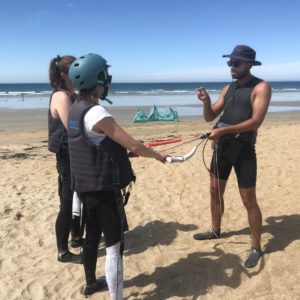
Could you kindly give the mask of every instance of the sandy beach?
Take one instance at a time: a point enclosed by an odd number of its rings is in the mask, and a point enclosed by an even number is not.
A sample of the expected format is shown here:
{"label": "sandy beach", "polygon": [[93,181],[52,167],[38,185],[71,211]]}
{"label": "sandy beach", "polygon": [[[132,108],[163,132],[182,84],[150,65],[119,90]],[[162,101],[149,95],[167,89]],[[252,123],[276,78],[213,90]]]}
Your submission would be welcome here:
{"label": "sandy beach", "polygon": [[[124,262],[124,299],[271,299],[300,299],[300,170],[299,166],[300,156],[300,112],[270,113],[260,129],[256,148],[258,161],[257,197],[263,214],[262,246],[265,253],[258,266],[253,269],[245,269],[243,265],[250,248],[250,239],[246,211],[240,199],[234,173],[230,177],[225,195],[225,211],[222,228],[223,234],[222,239],[210,241],[195,241],[192,234],[210,229],[209,190],[209,176],[203,164],[200,148],[194,157],[184,163],[171,165],[144,158],[134,158],[131,162],[138,178],[126,209],[130,230],[126,234]],[[0,157],[1,163],[0,198],[0,299],[84,299],[80,291],[85,283],[82,265],[57,263],[57,256],[54,227],[59,205],[55,156],[47,151],[47,110],[0,110]],[[113,115],[135,138],[146,141],[177,137],[188,139],[209,131],[213,123],[205,123],[202,116],[184,117],[178,122],[135,124],[131,123],[136,108],[112,108]],[[97,275],[104,275],[104,247],[101,242],[97,267]],[[171,154],[186,154],[195,143],[179,147]],[[90,299],[109,299],[108,291],[94,294]],[[209,164],[212,151],[208,145],[204,152],[205,162]]]}

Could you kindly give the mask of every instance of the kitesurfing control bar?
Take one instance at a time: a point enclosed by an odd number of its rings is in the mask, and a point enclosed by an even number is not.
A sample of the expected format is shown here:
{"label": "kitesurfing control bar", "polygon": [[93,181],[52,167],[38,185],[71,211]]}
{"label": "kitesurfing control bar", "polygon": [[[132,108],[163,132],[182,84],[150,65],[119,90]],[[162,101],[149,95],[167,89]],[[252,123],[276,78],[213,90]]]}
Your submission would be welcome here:
{"label": "kitesurfing control bar", "polygon": [[[166,161],[170,163],[178,162],[182,162],[189,159],[190,158],[194,155],[198,147],[203,141],[201,141],[198,145],[194,146],[192,150],[190,152],[183,156],[169,157],[166,158]],[[148,146],[155,146],[167,144],[171,143],[175,143],[181,141],[181,139],[170,139],[172,140],[162,141],[158,141],[145,144]],[[204,140],[208,138],[210,134],[211,133],[206,133],[204,134],[203,134],[197,138],[196,139],[199,139]],[[134,152],[129,152],[128,155],[128,157],[137,157],[139,156],[133,153]],[[192,141],[195,140],[195,139],[190,140]]]}
{"label": "kitesurfing control bar", "polygon": [[[183,156],[179,156],[169,157],[166,158],[166,161],[170,163],[183,162],[191,158],[195,153],[198,147],[203,141],[201,141],[198,145],[194,146],[192,150],[190,152]],[[202,135],[198,138],[204,140],[208,138],[210,134],[211,133],[207,133]]]}

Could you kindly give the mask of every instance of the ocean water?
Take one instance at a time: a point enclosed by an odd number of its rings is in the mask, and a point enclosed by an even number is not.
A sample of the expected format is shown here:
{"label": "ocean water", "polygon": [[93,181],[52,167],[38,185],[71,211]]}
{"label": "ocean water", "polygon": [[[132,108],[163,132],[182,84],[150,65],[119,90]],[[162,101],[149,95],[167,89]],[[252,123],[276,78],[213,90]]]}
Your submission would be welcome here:
{"label": "ocean water", "polygon": [[[110,88],[108,98],[114,102],[113,106],[137,106],[145,107],[155,105],[159,107],[170,106],[178,110],[179,115],[197,115],[202,113],[202,108],[197,98],[195,89],[200,86],[205,87],[210,95],[212,102],[216,100],[221,90],[227,83],[225,82],[205,82],[201,83],[193,82],[187,83],[113,83]],[[0,84],[0,109],[20,109],[47,108],[49,103],[49,97],[51,93],[51,89],[48,84],[39,83],[37,84]],[[281,106],[272,106],[272,102],[277,102],[281,101],[286,102],[300,101],[300,80],[293,82],[270,82],[272,87],[272,100],[269,111],[276,111],[299,110],[299,107],[291,105]],[[191,107],[191,105],[196,105],[199,104],[199,107]]]}

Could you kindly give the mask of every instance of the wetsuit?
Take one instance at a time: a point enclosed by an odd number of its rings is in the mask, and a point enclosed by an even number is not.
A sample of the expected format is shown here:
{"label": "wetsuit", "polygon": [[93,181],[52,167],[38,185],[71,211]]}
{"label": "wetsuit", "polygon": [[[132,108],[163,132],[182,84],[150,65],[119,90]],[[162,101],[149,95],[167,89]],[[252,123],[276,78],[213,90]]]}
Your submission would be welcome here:
{"label": "wetsuit", "polygon": [[48,115],[48,150],[56,154],[56,166],[58,174],[58,192],[60,199],[60,209],[56,221],[55,228],[56,232],[57,248],[60,253],[64,253],[68,251],[68,241],[70,230],[72,238],[76,238],[80,237],[80,218],[78,217],[72,218],[72,205],[73,193],[71,189],[70,161],[69,157],[67,136],[67,132],[59,118],[53,118],[51,114],[50,107],[53,93],[50,98],[50,101]]}
{"label": "wetsuit", "polygon": [[[122,299],[123,279],[122,247],[123,233],[127,228],[126,218],[121,194],[121,190],[135,179],[128,157],[126,149],[106,136],[93,131],[93,126],[105,117],[111,117],[104,108],[84,100],[80,100],[75,102],[71,107],[69,115],[68,126],[68,139],[70,156],[72,179],[71,177],[72,186],[87,209],[86,214],[86,242],[84,246],[83,256],[86,281],[88,286],[95,284],[96,280],[96,274],[95,276],[98,249],[101,233],[103,231],[105,242],[107,255],[105,268],[106,278],[112,299]],[[87,119],[91,119],[93,121],[90,125]]]}
{"label": "wetsuit", "polygon": [[[232,168],[234,168],[240,188],[250,188],[256,185],[257,164],[256,160],[255,145],[257,133],[256,130],[237,134],[230,134],[222,136],[215,145],[214,151],[211,163],[211,171],[215,177],[224,180],[228,180]],[[236,82],[233,82],[230,86],[224,98],[224,112],[216,126],[219,127],[234,125],[250,119],[252,114],[251,94],[256,85],[263,81],[262,80],[253,76],[244,86],[238,86]]]}

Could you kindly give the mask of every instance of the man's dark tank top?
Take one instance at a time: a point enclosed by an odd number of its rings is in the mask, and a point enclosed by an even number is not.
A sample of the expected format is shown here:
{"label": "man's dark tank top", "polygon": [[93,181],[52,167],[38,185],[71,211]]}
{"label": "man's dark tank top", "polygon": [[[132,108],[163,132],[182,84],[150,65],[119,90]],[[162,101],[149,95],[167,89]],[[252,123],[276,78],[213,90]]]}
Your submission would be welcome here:
{"label": "man's dark tank top", "polygon": [[[250,119],[253,111],[251,101],[251,95],[255,86],[263,80],[253,76],[244,86],[238,86],[236,82],[231,83],[227,92],[224,98],[224,110],[223,114],[220,119],[221,122],[231,125],[234,125]],[[240,134],[241,139],[249,140],[255,142],[257,131],[252,131]]]}
{"label": "man's dark tank top", "polygon": [[[48,150],[51,152],[57,153],[64,149],[67,150],[68,148],[68,140],[67,131],[64,126],[60,118],[54,118],[52,117],[50,108],[53,94],[57,91],[54,91],[51,95],[50,97],[48,113]],[[71,98],[72,104],[75,100],[77,94],[73,94],[72,93]]]}

